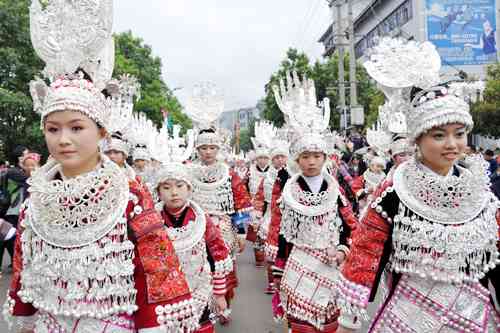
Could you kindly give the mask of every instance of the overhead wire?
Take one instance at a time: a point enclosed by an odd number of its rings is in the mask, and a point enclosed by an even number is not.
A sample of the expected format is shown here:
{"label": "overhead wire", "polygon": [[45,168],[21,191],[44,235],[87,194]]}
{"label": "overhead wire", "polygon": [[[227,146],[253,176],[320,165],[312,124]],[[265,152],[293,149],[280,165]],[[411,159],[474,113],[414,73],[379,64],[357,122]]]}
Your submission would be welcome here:
{"label": "overhead wire", "polygon": [[295,37],[295,45],[298,46],[301,39],[304,28],[309,18],[315,3],[314,2],[313,0],[309,0],[309,6],[303,18],[298,26],[297,31]]}
{"label": "overhead wire", "polygon": [[306,23],[306,25],[301,35],[301,38],[299,42],[299,45],[303,45],[307,39],[307,37],[306,37],[312,22],[314,22],[318,12],[319,7],[320,8],[319,4],[323,2],[323,0],[316,0],[313,11],[312,10],[311,15]]}

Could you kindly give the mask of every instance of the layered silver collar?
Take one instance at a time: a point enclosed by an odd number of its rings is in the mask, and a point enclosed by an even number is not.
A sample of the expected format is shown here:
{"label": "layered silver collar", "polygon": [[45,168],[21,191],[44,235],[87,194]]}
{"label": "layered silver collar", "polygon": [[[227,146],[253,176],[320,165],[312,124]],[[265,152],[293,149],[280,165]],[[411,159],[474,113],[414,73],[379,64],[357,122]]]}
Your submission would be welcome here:
{"label": "layered silver collar", "polygon": [[205,187],[205,186],[214,187],[218,187],[227,180],[230,175],[229,171],[229,167],[223,163],[218,162],[213,165],[208,166],[200,163],[195,164],[192,169],[193,181],[200,186]]}
{"label": "layered silver collar", "polygon": [[104,236],[113,229],[125,212],[129,195],[129,184],[120,167],[110,160],[105,155],[101,155],[102,165],[93,171],[67,180],[58,180],[54,178],[61,169],[59,164],[54,160],[50,160],[42,167],[34,173],[30,181],[30,211],[33,218],[31,222],[34,232],[45,241],[51,245],[64,248],[79,247],[92,243]]}
{"label": "layered silver collar", "polygon": [[451,175],[444,177],[429,171],[413,158],[399,166],[394,173],[394,188],[398,196],[404,205],[420,216],[430,221],[443,224],[462,224],[475,218],[485,207],[489,202],[489,179],[486,172],[487,168],[485,161],[478,157],[468,157],[464,162],[470,167],[466,168],[457,166],[460,175]]}
{"label": "layered silver collar", "polygon": [[340,221],[337,212],[337,201],[339,194],[338,184],[334,178],[324,171],[323,178],[328,184],[327,190],[317,193],[306,192],[302,189],[297,181],[301,174],[294,175],[286,184],[283,190],[281,206],[282,216],[281,228],[280,233],[290,242],[298,246],[322,249],[338,245]]}

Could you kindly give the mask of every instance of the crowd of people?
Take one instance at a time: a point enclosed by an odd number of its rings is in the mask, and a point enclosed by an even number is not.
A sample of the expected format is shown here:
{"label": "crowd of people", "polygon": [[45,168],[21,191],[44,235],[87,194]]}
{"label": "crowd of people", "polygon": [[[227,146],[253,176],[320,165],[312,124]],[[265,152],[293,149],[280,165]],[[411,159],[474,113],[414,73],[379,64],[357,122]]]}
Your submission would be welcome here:
{"label": "crowd of people", "polygon": [[[30,84],[35,110],[39,115],[50,157],[40,166],[40,155],[20,147],[17,166],[2,173],[3,218],[0,222],[1,245],[12,255],[11,285],[3,309],[4,319],[19,332],[71,332],[214,333],[216,322],[231,326],[231,311],[238,293],[238,255],[249,241],[254,248],[255,264],[268,278],[261,291],[269,295],[269,313],[291,333],[341,333],[365,330],[372,332],[500,332],[500,317],[494,301],[499,290],[499,199],[494,195],[499,177],[498,165],[491,150],[482,155],[467,147],[467,135],[474,127],[468,104],[468,83],[439,82],[440,58],[432,44],[383,38],[364,65],[387,97],[376,125],[366,130],[366,139],[356,132],[347,138],[329,130],[330,106],[328,98],[318,103],[314,82],[291,71],[272,90],[286,122],[280,129],[265,121],[256,124],[252,155],[233,154],[227,137],[215,124],[225,106],[214,85],[206,83],[196,86],[183,111],[193,120],[194,129],[184,133],[179,126],[158,128],[144,115],[131,112],[139,89],[136,79],[126,75],[112,80],[113,41],[111,32],[112,0],[93,2],[31,2],[30,15],[33,45],[46,64],[47,82],[38,78]],[[85,31],[85,38],[53,39],[53,35]],[[368,303],[377,303],[377,313],[368,312]],[[67,30],[49,24],[55,17]]]}

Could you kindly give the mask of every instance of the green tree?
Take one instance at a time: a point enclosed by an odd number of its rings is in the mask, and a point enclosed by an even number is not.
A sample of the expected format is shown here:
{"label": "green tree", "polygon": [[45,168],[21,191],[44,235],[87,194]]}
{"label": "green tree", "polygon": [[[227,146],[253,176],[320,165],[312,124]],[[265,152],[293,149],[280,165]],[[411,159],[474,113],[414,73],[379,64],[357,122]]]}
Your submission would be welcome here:
{"label": "green tree", "polygon": [[471,110],[473,118],[475,124],[473,132],[478,134],[487,135],[491,135],[495,137],[500,137],[500,62],[489,66],[487,70],[486,87],[483,96],[484,96],[484,100],[473,105]]}
{"label": "green tree", "polygon": [[268,82],[265,86],[265,92],[263,117],[277,126],[282,126],[284,121],[283,116],[278,107],[275,101],[272,89],[273,85],[278,85],[280,78],[284,78],[287,72],[294,70],[301,76],[305,75],[310,76],[312,72],[312,68],[310,66],[308,57],[304,53],[300,53],[295,49],[291,48],[287,51],[286,58],[281,63],[279,70],[275,73],[272,74]]}
{"label": "green tree", "polygon": [[253,149],[251,141],[251,137],[250,130],[248,129],[241,129],[240,132],[240,151],[247,152]]}
{"label": "green tree", "polygon": [[[41,74],[44,65],[42,61],[36,54],[31,43],[29,27],[29,0],[0,0],[0,161],[8,159],[15,163],[12,153],[14,147],[18,145],[24,145],[47,156],[47,151],[40,125],[40,117],[33,110],[29,87],[30,80]],[[135,111],[144,112],[160,126],[162,122],[161,108],[168,110],[173,122],[182,124],[184,128],[189,128],[191,124],[188,118],[181,113],[181,105],[164,82],[161,76],[162,65],[160,59],[152,55],[152,50],[139,38],[134,37],[130,31],[115,35],[116,53],[114,76],[125,73],[129,73],[137,77],[141,84],[141,94],[142,98],[135,106]]]}
{"label": "green tree", "polygon": [[42,153],[47,153],[40,127],[40,118],[33,110],[28,84],[43,68],[43,63],[35,53],[31,44],[29,28],[29,10],[30,0],[0,0],[0,160],[8,159],[15,163],[12,152],[17,145],[23,145]]}
{"label": "green tree", "polygon": [[[332,111],[330,123],[332,128],[339,128],[340,114],[336,111],[339,104],[339,94],[336,88],[338,81],[338,63],[339,59],[336,54],[323,62],[316,61],[313,65],[304,53],[299,52],[292,48],[287,51],[286,57],[282,62],[279,69],[273,73],[265,87],[265,91],[266,95],[263,100],[264,109],[263,116],[278,126],[283,125],[283,116],[276,104],[271,87],[278,84],[280,78],[284,78],[287,71],[296,70],[300,76],[305,75],[314,80],[318,99],[321,100],[327,96],[330,100],[330,106]],[[378,111],[378,107],[383,101],[383,97],[378,91],[375,86],[370,80],[367,73],[362,66],[358,65],[357,69],[358,95],[358,103],[365,108],[366,124],[371,124],[374,120]],[[344,59],[345,68],[349,67],[349,58],[347,55]],[[345,81],[349,82],[349,74],[346,70]],[[349,100],[349,90],[346,88],[347,96],[347,103]]]}
{"label": "green tree", "polygon": [[131,31],[120,33],[115,35],[115,40],[116,50],[114,76],[116,77],[121,74],[127,73],[137,77],[141,85],[141,99],[135,104],[134,109],[137,112],[143,112],[158,125],[161,126],[163,119],[161,109],[167,110],[174,123],[180,123],[184,129],[191,128],[191,122],[188,117],[181,112],[182,107],[178,100],[162,79],[162,63],[160,58],[153,55],[151,47],[145,44],[142,39],[134,36]]}

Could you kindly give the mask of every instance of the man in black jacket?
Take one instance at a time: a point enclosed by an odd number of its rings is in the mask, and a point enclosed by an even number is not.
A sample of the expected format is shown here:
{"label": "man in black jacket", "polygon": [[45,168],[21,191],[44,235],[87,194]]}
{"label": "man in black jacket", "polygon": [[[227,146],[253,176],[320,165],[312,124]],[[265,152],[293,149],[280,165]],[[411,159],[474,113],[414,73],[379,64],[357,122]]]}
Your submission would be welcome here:
{"label": "man in black jacket", "polygon": [[[29,151],[26,147],[20,146],[14,150],[14,156],[18,162],[17,166],[8,169],[0,175],[0,181],[1,189],[10,199],[10,204],[6,207],[3,208],[0,217],[7,221],[11,225],[15,228],[17,228],[20,210],[22,204],[26,198],[28,193],[27,190],[28,187],[27,182],[28,177],[24,171],[20,166],[20,160]],[[12,259],[13,255],[13,244],[15,240],[15,237],[12,238],[4,242],[0,242],[0,271],[1,269],[1,264],[3,260],[3,254],[6,247]]]}

